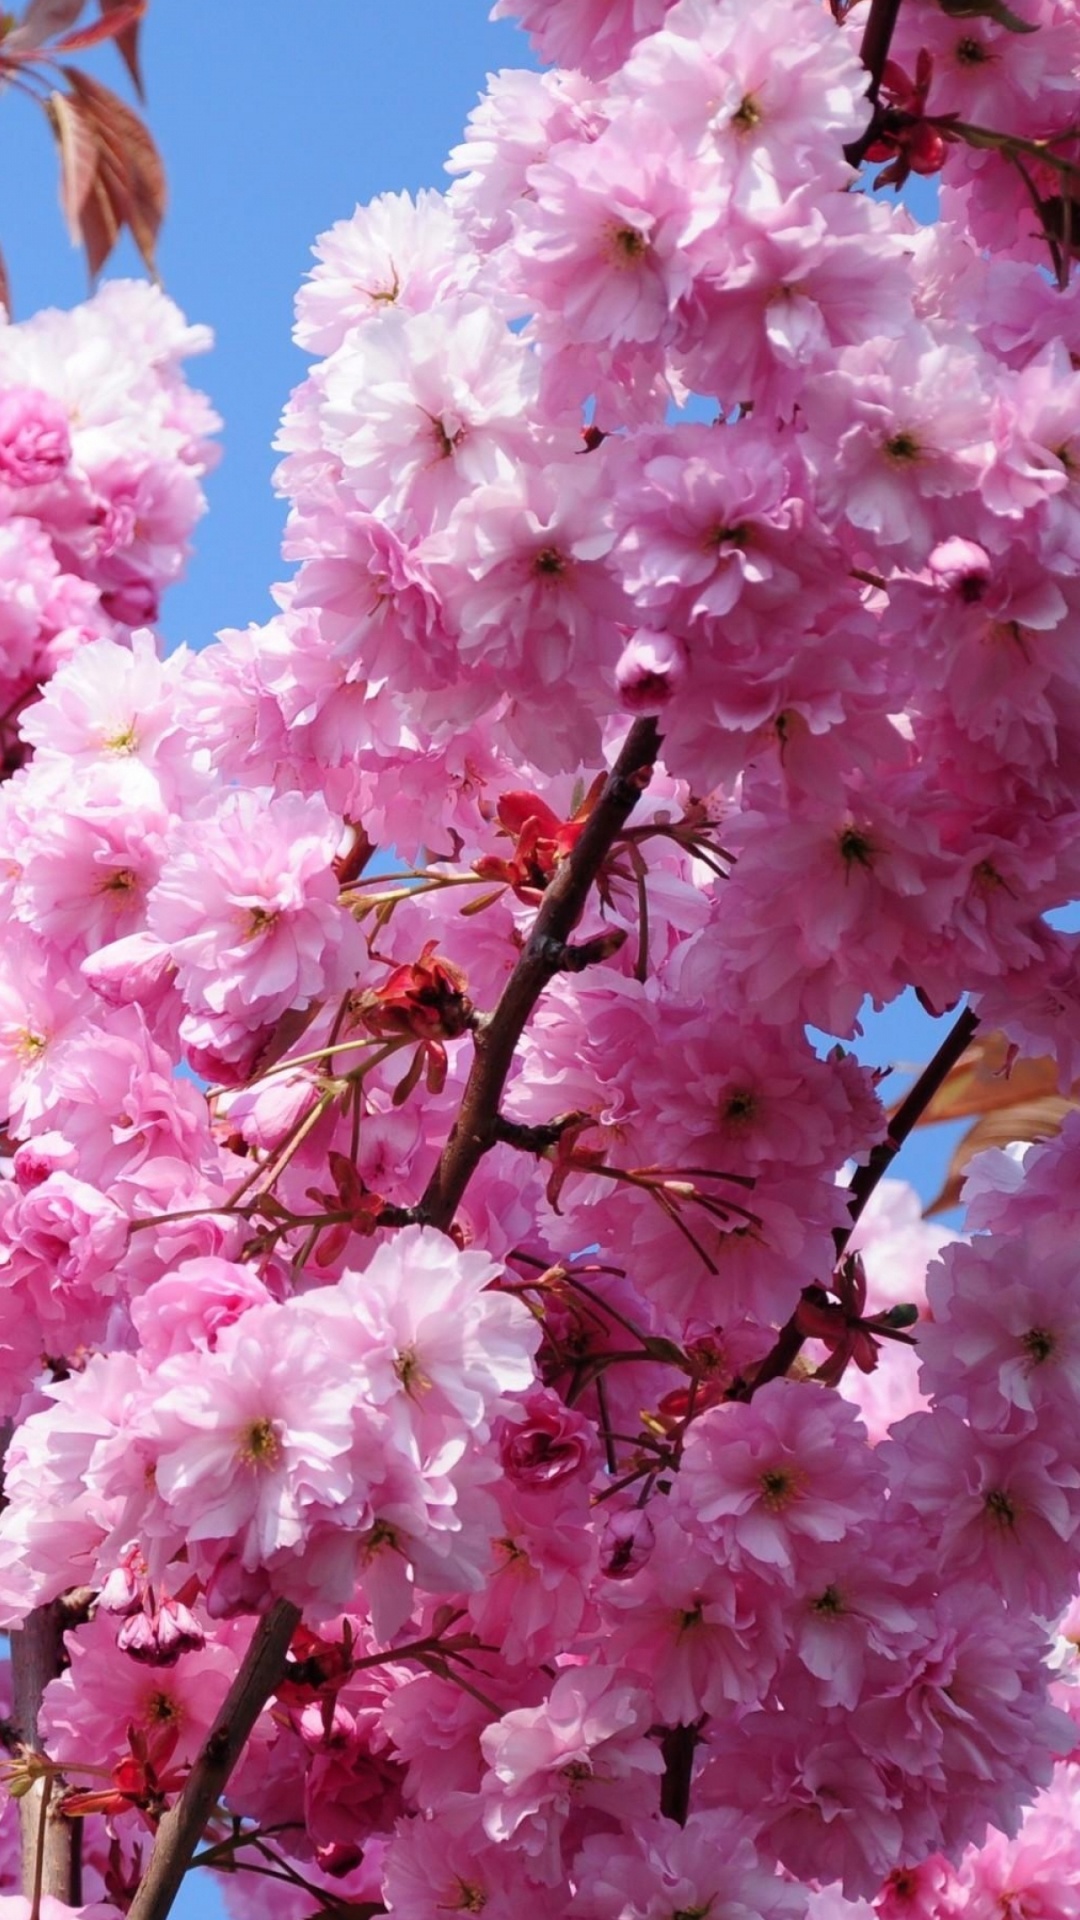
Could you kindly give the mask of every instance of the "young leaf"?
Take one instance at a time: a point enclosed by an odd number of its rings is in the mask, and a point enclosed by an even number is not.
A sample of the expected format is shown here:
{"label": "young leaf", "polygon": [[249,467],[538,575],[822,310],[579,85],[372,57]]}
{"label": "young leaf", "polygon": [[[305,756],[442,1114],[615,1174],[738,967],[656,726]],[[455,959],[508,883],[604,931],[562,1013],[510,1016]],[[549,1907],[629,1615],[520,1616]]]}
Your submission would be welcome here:
{"label": "young leaf", "polygon": [[953,1152],[942,1188],[925,1210],[927,1217],[957,1205],[969,1165],[976,1155],[992,1147],[1005,1147],[1015,1141],[1032,1142],[1047,1139],[1059,1133],[1066,1117],[1077,1108],[1076,1098],[1054,1093],[1018,1103],[1013,1106],[984,1114],[966,1134]]}
{"label": "young leaf", "polygon": [[[138,48],[141,15],[145,12],[147,0],[143,0],[137,11],[132,18],[124,17],[113,29],[116,46],[127,68],[140,100],[145,98]],[[105,18],[115,15],[130,16],[133,9],[122,0],[99,0],[100,11]]]}
{"label": "young leaf", "polygon": [[77,100],[55,91],[50,97],[46,110],[58,144],[61,170],[60,191],[61,206],[73,243],[78,244],[83,238],[83,211],[94,187],[98,165],[97,139],[92,125],[84,115]]}
{"label": "young leaf", "polygon": [[110,40],[119,41],[126,27],[137,26],[146,10],[147,0],[124,0],[124,4],[114,7],[112,13],[66,35],[50,49],[51,53],[69,53],[81,51]]}
{"label": "young leaf", "polygon": [[157,149],[144,123],[115,93],[87,75],[67,66],[62,69],[85,119],[96,137],[98,157],[97,177],[111,215],[121,229],[126,224],[149,271],[155,272],[154,248],[165,208],[166,188],[164,171]]}
{"label": "young leaf", "polygon": [[926,1107],[917,1123],[919,1127],[983,1115],[1015,1107],[1021,1102],[1060,1092],[1056,1063],[1048,1057],[1020,1058],[1008,1069],[1009,1045],[1003,1033],[993,1032],[976,1037]]}

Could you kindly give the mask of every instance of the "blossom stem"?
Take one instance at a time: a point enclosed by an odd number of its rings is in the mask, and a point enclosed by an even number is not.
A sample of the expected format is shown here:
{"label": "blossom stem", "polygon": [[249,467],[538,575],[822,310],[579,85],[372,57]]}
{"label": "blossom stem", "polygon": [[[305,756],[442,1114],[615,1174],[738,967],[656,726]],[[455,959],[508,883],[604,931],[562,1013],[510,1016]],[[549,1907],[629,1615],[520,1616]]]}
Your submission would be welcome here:
{"label": "blossom stem", "polygon": [[458,1115],[422,1200],[419,1214],[423,1221],[448,1231],[475,1169],[497,1138],[501,1099],[520,1037],[541,995],[559,969],[560,957],[580,919],[603,862],[648,783],[660,745],[660,735],[653,717],[636,720],[574,848],[548,885],[530,936],[494,1011],[479,1023],[475,1037],[475,1056]]}

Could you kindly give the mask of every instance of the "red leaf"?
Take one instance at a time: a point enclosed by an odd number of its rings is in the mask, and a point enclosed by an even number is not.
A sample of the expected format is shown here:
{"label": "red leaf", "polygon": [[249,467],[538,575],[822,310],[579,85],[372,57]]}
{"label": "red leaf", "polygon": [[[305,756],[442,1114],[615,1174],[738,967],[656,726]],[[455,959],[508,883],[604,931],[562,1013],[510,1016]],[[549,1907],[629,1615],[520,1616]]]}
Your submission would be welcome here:
{"label": "red leaf", "polygon": [[31,53],[54,36],[71,28],[82,11],[86,0],[30,0],[23,18],[4,38],[4,53]]}
{"label": "red leaf", "polygon": [[137,24],[145,13],[147,0],[123,0],[123,4],[117,4],[112,13],[66,35],[49,51],[65,54],[84,50],[112,39],[119,40],[126,27]]}
{"label": "red leaf", "polygon": [[[123,19],[118,27],[113,30],[117,48],[124,61],[140,99],[145,97],[138,50],[139,25],[141,16],[145,11],[147,0],[143,0],[135,17]],[[131,8],[122,0],[99,0],[100,12],[106,17],[118,14],[126,15],[131,13]]]}
{"label": "red leaf", "polygon": [[143,122],[114,92],[74,68],[65,66],[63,70],[84,117],[96,135],[98,154],[97,177],[117,226],[127,225],[148,269],[155,272],[154,247],[164,212],[166,189],[164,170],[156,146]]}
{"label": "red leaf", "polygon": [[55,91],[50,97],[47,110],[59,148],[61,173],[60,192],[61,205],[73,242],[77,244],[82,237],[83,210],[93,189],[98,167],[98,143],[93,125],[83,113],[77,100]]}

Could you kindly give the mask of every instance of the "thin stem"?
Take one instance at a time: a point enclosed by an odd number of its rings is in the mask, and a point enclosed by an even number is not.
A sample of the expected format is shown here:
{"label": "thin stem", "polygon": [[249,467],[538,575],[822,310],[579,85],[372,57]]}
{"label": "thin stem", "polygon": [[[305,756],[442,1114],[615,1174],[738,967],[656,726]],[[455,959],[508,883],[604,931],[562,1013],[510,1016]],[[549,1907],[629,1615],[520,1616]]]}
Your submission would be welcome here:
{"label": "thin stem", "polygon": [[849,1206],[851,1225],[838,1236],[837,1255],[844,1253],[855,1224],[861,1216],[869,1200],[938,1090],[974,1039],[979,1020],[969,1007],[963,1010],[939,1048],[892,1116],[886,1139],[874,1147],[867,1162],[856,1170],[849,1187]]}
{"label": "thin stem", "polygon": [[[856,1170],[849,1187],[850,1224],[835,1234],[837,1261],[844,1257],[852,1232],[877,1187],[945,1079],[972,1042],[979,1022],[970,1008],[965,1008],[936,1052],[892,1117],[886,1139],[873,1149],[867,1162]],[[786,1374],[802,1350],[806,1336],[799,1330],[797,1311],[780,1330],[773,1346],[749,1382],[741,1383],[733,1398],[750,1399],[757,1390],[771,1380]]]}

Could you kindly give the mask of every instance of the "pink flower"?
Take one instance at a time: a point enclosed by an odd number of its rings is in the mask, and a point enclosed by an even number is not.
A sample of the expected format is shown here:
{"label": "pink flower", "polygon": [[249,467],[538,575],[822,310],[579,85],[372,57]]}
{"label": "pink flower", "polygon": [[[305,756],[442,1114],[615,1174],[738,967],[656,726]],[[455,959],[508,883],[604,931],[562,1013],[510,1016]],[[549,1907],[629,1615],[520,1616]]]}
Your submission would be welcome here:
{"label": "pink flower", "polygon": [[589,1836],[574,1866],[577,1892],[569,1911],[575,1920],[662,1920],[674,1913],[724,1914],[732,1920],[801,1920],[805,1904],[805,1891],[786,1883],[759,1858],[748,1823],[729,1809],[695,1811],[683,1827],[661,1817],[643,1821],[619,1843],[609,1834]]}
{"label": "pink flower", "polygon": [[659,1720],[668,1725],[694,1725],[703,1714],[724,1714],[763,1699],[781,1656],[784,1638],[780,1617],[766,1590],[738,1577],[719,1561],[710,1545],[689,1536],[681,1515],[658,1515],[655,1550],[637,1576],[614,1583],[605,1591],[606,1647],[611,1656],[639,1675],[651,1690]]}
{"label": "pink flower", "polygon": [[453,505],[473,486],[509,476],[531,442],[528,420],[535,398],[537,370],[526,348],[486,304],[472,296],[447,299],[434,311],[407,315],[392,309],[348,339],[320,372],[322,427],[327,450],[339,460],[345,484],[360,509],[390,511],[421,533],[444,521]]}
{"label": "pink flower", "polygon": [[597,1461],[598,1445],[594,1426],[583,1416],[567,1406],[553,1393],[538,1387],[523,1402],[519,1423],[502,1425],[499,1455],[508,1478],[520,1491],[542,1494],[577,1476],[589,1477]]}
{"label": "pink flower", "polygon": [[458,1793],[440,1796],[428,1817],[419,1815],[398,1822],[385,1861],[385,1890],[390,1912],[402,1920],[437,1920],[441,1914],[483,1913],[486,1920],[519,1920],[524,1911],[534,1920],[565,1920],[566,1887],[542,1885],[530,1871],[528,1859],[489,1838],[481,1822],[477,1796]]}
{"label": "pink flower", "polygon": [[1020,1246],[1008,1239],[998,1245],[982,1240],[948,1249],[942,1262],[930,1268],[928,1291],[933,1320],[920,1329],[918,1343],[923,1388],[938,1400],[962,1407],[975,1426],[984,1430],[1029,1429],[1072,1448],[1080,1396],[1080,1328],[1076,1321],[1074,1252],[1071,1245],[1057,1244],[1051,1232],[1035,1230]]}
{"label": "pink flower", "polygon": [[694,220],[682,152],[662,122],[631,115],[586,144],[560,143],[547,162],[530,170],[531,199],[522,206],[514,246],[519,280],[529,304],[539,311],[541,338],[551,329],[576,341],[608,344],[661,342],[671,335],[674,312],[692,277],[687,245],[694,238]]}
{"label": "pink flower", "polygon": [[675,1495],[703,1536],[715,1542],[730,1567],[743,1567],[790,1584],[807,1564],[814,1565],[823,1543],[837,1541],[877,1511],[881,1471],[864,1442],[864,1432],[855,1410],[830,1390],[781,1378],[761,1388],[750,1403],[734,1403],[707,1412],[691,1426]]}
{"label": "pink flower", "polygon": [[332,868],[341,829],[321,799],[287,792],[274,799],[243,790],[226,796],[215,812],[182,825],[149,900],[149,929],[170,950],[178,988],[193,1019],[193,1031],[231,1046],[235,1032],[253,1033],[292,1008],[304,1009],[325,992],[337,990],[349,982],[349,922],[337,905],[338,886]]}
{"label": "pink flower", "polygon": [[621,64],[636,39],[660,25],[672,0],[500,0],[496,0],[492,18],[516,17],[534,39],[543,60],[562,66],[579,67],[598,76],[609,72]]}
{"label": "pink flower", "polygon": [[510,1712],[483,1733],[481,1743],[488,1770],[483,1782],[485,1832],[497,1843],[513,1842],[526,1856],[537,1878],[550,1884],[560,1876],[560,1838],[573,1810],[590,1806],[617,1814],[625,1820],[648,1805],[651,1783],[664,1769],[659,1747],[645,1737],[650,1717],[648,1695],[618,1671],[585,1666],[561,1673],[543,1705]]}
{"label": "pink flower", "polygon": [[254,1571],[276,1555],[297,1555],[318,1519],[356,1525],[366,1511],[367,1489],[353,1470],[354,1413],[346,1363],[318,1338],[300,1311],[257,1305],[221,1330],[214,1351],[181,1351],[162,1363],[153,1378],[152,1398],[139,1425],[155,1460],[153,1497],[145,1522],[147,1539],[159,1534],[172,1550],[184,1538],[194,1549],[202,1542],[234,1545],[244,1567]]}
{"label": "pink flower", "polygon": [[47,394],[34,389],[14,387],[0,392],[0,483],[16,489],[45,485],[59,476],[70,461],[71,445],[66,412]]}
{"label": "pink flower", "polygon": [[1066,1601],[1075,1583],[1076,1553],[1072,1543],[1080,1516],[1080,1474],[1069,1458],[1029,1434],[987,1434],[967,1428],[956,1412],[947,1405],[909,1416],[895,1430],[885,1454],[896,1489],[896,1508],[911,1507],[926,1528],[944,1575],[981,1579],[1005,1596],[1011,1605],[1049,1616]]}
{"label": "pink flower", "polygon": [[388,1414],[400,1443],[408,1448],[414,1431],[426,1446],[440,1443],[465,1429],[481,1441],[488,1439],[493,1419],[512,1410],[510,1396],[526,1391],[534,1382],[532,1356],[540,1340],[540,1329],[521,1301],[492,1288],[500,1269],[480,1250],[459,1252],[445,1236],[431,1228],[409,1226],[378,1247],[363,1273],[345,1273],[334,1287],[307,1296],[307,1304],[326,1340],[359,1371],[370,1403]]}

